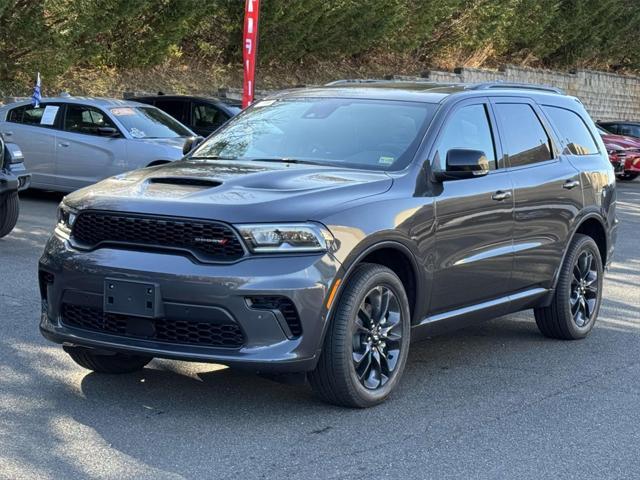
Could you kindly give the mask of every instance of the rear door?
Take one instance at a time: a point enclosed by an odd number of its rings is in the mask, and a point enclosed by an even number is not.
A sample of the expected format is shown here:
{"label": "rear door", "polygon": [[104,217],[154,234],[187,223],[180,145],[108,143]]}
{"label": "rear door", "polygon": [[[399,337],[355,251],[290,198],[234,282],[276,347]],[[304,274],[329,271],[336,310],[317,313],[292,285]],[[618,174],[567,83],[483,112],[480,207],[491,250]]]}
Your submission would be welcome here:
{"label": "rear door", "polygon": [[514,292],[539,288],[550,288],[556,271],[562,259],[573,224],[583,206],[583,199],[579,172],[559,149],[561,145],[539,107],[531,99],[499,97],[492,100],[494,112],[497,119],[506,163],[514,184],[515,211],[514,216],[514,270],[510,285]]}
{"label": "rear door", "polygon": [[57,189],[57,181],[55,169],[56,129],[59,125],[60,113],[60,104],[54,103],[42,103],[38,108],[31,105],[24,105],[9,110],[6,121],[2,123],[1,132],[6,140],[17,144],[23,152],[25,159],[25,165],[32,175],[31,185],[37,188],[50,189]]}
{"label": "rear door", "polygon": [[[118,128],[102,110],[93,106],[68,103],[65,107],[62,128],[58,133],[57,139],[56,172],[59,184],[63,190],[74,190],[88,185],[115,174],[122,172],[127,165],[126,152],[126,140]],[[113,137],[99,135],[99,127],[111,127],[119,131],[118,135]]]}
{"label": "rear door", "polygon": [[[513,188],[510,176],[500,161],[501,152],[496,136],[496,128],[487,99],[477,98],[456,105],[448,116],[436,142],[435,150],[432,154],[434,171],[444,170],[447,151],[459,148],[483,151],[489,162],[490,171],[487,175],[474,178],[442,181],[435,196],[436,226],[436,254],[431,306],[431,314],[442,313],[504,297],[510,292],[509,282],[513,266],[512,242],[513,226]],[[499,303],[493,313],[500,315],[507,304]]]}

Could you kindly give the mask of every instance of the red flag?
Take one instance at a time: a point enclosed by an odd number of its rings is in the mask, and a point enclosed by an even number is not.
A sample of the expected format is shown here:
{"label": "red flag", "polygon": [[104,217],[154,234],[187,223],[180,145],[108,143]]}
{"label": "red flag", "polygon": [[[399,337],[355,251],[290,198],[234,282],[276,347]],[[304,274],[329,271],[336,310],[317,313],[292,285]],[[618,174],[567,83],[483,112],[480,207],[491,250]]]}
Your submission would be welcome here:
{"label": "red flag", "polygon": [[260,0],[246,0],[243,40],[243,69],[244,73],[242,107],[245,108],[253,102],[254,98],[255,74],[256,55],[258,39],[258,24]]}

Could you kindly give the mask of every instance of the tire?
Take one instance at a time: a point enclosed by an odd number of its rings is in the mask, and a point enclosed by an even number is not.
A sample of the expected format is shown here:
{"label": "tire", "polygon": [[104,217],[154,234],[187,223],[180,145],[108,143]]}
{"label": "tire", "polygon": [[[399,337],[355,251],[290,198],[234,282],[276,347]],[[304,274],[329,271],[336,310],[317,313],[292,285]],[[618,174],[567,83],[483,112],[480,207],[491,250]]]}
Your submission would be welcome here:
{"label": "tire", "polygon": [[97,354],[88,349],[77,347],[65,347],[64,349],[73,360],[79,365],[87,369],[98,373],[113,374],[119,374],[130,373],[141,370],[152,360],[152,357],[129,355],[115,353],[111,355]]}
{"label": "tire", "polygon": [[625,181],[631,181],[635,180],[639,175],[640,177],[640,173],[634,172],[626,172],[617,176],[618,180]]}
{"label": "tire", "polygon": [[[591,237],[577,233],[572,241],[561,269],[558,281],[551,304],[546,307],[536,308],[534,312],[537,325],[541,333],[547,337],[556,339],[571,340],[581,339],[587,336],[595,324],[601,303],[603,280],[603,265],[598,247]],[[588,261],[588,267],[584,267]]]}
{"label": "tire", "polygon": [[314,391],[322,400],[335,405],[357,408],[371,407],[384,401],[398,384],[406,363],[410,338],[410,314],[408,300],[402,283],[393,271],[384,266],[364,263],[356,268],[340,296],[326,334],[322,352],[317,366],[309,375],[309,381]]}
{"label": "tire", "polygon": [[10,193],[0,198],[0,238],[1,238],[7,235],[12,231],[16,224],[19,216],[19,201],[17,192]]}

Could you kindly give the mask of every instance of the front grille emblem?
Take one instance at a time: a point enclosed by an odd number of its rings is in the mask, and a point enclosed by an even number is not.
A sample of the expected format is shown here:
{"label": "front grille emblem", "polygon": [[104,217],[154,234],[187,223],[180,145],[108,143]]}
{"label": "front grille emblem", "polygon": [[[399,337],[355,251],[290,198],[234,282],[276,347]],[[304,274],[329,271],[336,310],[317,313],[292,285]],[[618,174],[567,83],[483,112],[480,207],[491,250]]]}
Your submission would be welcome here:
{"label": "front grille emblem", "polygon": [[197,243],[205,243],[219,245],[223,246],[228,243],[228,239],[226,238],[219,239],[211,238],[207,238],[197,237],[193,240]]}

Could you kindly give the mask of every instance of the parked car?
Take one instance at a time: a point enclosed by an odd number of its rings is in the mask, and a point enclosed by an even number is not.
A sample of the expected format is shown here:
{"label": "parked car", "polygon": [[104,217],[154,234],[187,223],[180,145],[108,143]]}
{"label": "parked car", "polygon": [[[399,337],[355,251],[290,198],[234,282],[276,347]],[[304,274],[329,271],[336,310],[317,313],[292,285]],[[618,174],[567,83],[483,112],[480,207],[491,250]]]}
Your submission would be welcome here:
{"label": "parked car", "polygon": [[640,122],[626,121],[598,121],[597,124],[605,130],[613,134],[626,136],[640,138]]}
{"label": "parked car", "polygon": [[225,98],[174,95],[158,95],[156,96],[143,96],[131,98],[133,100],[155,106],[173,117],[201,136],[206,137],[216,130],[229,119],[241,111],[241,101]]}
{"label": "parked car", "polygon": [[640,174],[640,139],[626,136],[612,134],[600,127],[598,129],[602,137],[610,159],[616,173],[617,178],[624,181],[630,181],[636,179]]}
{"label": "parked car", "polygon": [[156,165],[180,159],[183,155],[182,150],[186,139],[195,135],[191,130],[158,109],[144,104],[113,99],[80,97],[45,98],[37,108],[29,102],[19,102],[0,107],[0,130],[4,136],[19,145],[28,159],[28,167],[32,175],[32,187],[67,192],[89,185],[107,177],[142,167]]}
{"label": "parked car", "polygon": [[95,372],[116,373],[140,370],[154,357],[221,363],[299,380],[307,376],[314,390],[329,403],[363,408],[382,402],[399,383],[411,340],[532,307],[537,325],[544,336],[566,340],[585,338],[594,326],[601,303],[604,267],[611,261],[616,237],[616,181],[603,141],[581,103],[550,88],[506,84],[442,85],[427,83],[381,82],[366,84],[345,83],[278,94],[251,106],[198,146],[182,161],[121,175],[66,196],[60,206],[58,223],[38,265],[43,310],[40,327],[45,337],[61,344],[75,362]]}
{"label": "parked car", "polygon": [[19,216],[19,205],[18,192],[29,187],[30,176],[27,172],[24,165],[24,158],[21,151],[18,146],[12,143],[5,143],[0,135],[0,238],[4,237],[12,231],[16,224]]}

